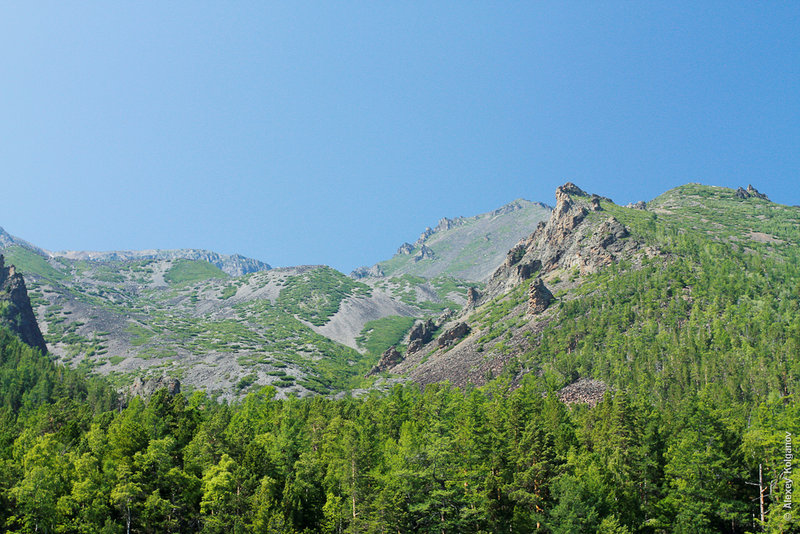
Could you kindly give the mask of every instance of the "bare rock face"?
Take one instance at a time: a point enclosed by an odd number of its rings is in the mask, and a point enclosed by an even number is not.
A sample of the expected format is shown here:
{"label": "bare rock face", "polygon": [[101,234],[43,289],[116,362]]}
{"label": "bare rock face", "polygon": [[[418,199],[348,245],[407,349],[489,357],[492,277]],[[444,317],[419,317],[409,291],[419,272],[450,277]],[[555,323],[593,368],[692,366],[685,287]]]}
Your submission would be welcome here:
{"label": "bare rock face", "polygon": [[528,313],[534,315],[539,314],[546,310],[554,298],[553,294],[550,291],[544,284],[541,278],[537,278],[531,285],[529,290]]}
{"label": "bare rock face", "polygon": [[424,321],[417,321],[411,329],[408,335],[408,353],[412,353],[418,351],[423,346],[432,340],[433,333],[436,328],[432,320],[430,319]]}
{"label": "bare rock face", "polygon": [[600,205],[600,198],[598,195],[594,194],[591,198],[591,210],[594,211],[602,211],[602,207]]}
{"label": "bare rock face", "polygon": [[22,275],[17,273],[14,266],[6,267],[4,257],[0,254],[0,322],[18,335],[25,343],[46,353],[47,347],[36,320]]}
{"label": "bare rock face", "polygon": [[350,277],[355,279],[372,278],[380,278],[386,276],[383,270],[380,266],[376,264],[371,267],[364,266],[357,268],[350,273]]}
{"label": "bare rock face", "polygon": [[405,242],[398,249],[396,253],[400,255],[409,255],[413,252],[414,248],[414,246],[409,243]]}
{"label": "bare rock face", "polygon": [[619,256],[640,248],[640,244],[627,238],[629,234],[627,229],[613,217],[602,222],[595,213],[601,200],[612,201],[604,197],[591,196],[572,183],[567,183],[556,189],[557,204],[548,221],[539,225],[532,235],[511,249],[504,263],[491,275],[481,299],[487,300],[507,292],[537,273],[544,275],[558,269],[576,270],[582,274],[592,273],[614,261]]}
{"label": "bare rock face", "polygon": [[436,319],[434,322],[434,326],[436,329],[440,328],[453,316],[454,312],[449,308],[445,308],[442,312]]}
{"label": "bare rock face", "polygon": [[626,204],[624,207],[634,209],[642,210],[646,210],[646,202],[642,201],[637,201],[639,202]]}
{"label": "bare rock face", "polygon": [[180,391],[180,382],[176,378],[161,376],[144,380],[140,377],[136,378],[130,387],[129,392],[131,396],[139,396],[143,398],[148,398],[161,389],[166,389],[169,395],[177,395]]}
{"label": "bare rock face", "polygon": [[480,298],[480,294],[478,290],[472,286],[467,289],[467,299],[466,308],[475,308]]}
{"label": "bare rock face", "polygon": [[445,347],[453,344],[465,336],[470,332],[470,328],[465,322],[459,322],[444,332],[437,340],[437,345],[440,347]]}
{"label": "bare rock face", "polygon": [[429,227],[425,227],[427,228],[421,233],[419,238],[414,244],[414,248],[418,247],[423,245],[427,239],[435,233],[433,229]]}
{"label": "bare rock face", "polygon": [[627,228],[623,225],[614,217],[611,217],[598,227],[590,241],[590,246],[604,249],[614,248],[611,246],[630,235]]}
{"label": "bare rock face", "polygon": [[430,248],[423,244],[420,249],[418,253],[413,257],[414,262],[420,261],[424,259],[433,259],[435,256],[434,252]]}
{"label": "bare rock face", "polygon": [[384,352],[377,363],[364,377],[369,377],[388,370],[395,366],[403,360],[402,354],[397,350],[395,346],[392,346]]}
{"label": "bare rock face", "polygon": [[743,199],[754,198],[758,198],[766,200],[769,200],[766,194],[761,193],[755,188],[750,184],[749,184],[746,190],[741,187],[738,188],[735,194],[737,198]]}

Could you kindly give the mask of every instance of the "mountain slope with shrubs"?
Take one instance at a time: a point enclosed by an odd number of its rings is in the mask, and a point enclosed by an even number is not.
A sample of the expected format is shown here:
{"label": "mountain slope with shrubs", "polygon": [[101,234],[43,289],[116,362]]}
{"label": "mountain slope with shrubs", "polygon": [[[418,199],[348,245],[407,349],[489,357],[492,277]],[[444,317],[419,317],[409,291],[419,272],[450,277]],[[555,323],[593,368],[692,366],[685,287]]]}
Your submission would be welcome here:
{"label": "mountain slope with shrubs", "polygon": [[[511,250],[484,287],[467,287],[463,310],[418,322],[404,335],[410,321],[375,321],[358,341],[378,349],[393,341],[401,362],[390,369],[418,381],[339,400],[328,396],[276,399],[276,387],[252,388],[240,403],[220,403],[200,390],[190,394],[162,389],[145,398],[118,399],[104,380],[61,367],[5,330],[0,331],[0,502],[0,529],[23,532],[393,532],[702,533],[795,532],[800,519],[786,503],[791,501],[792,440],[800,433],[798,402],[800,331],[800,209],[774,204],[752,188],[735,191],[692,184],[669,191],[639,209],[620,206],[568,184],[559,189],[552,218]],[[304,326],[335,316],[332,301],[344,302],[378,290],[322,270],[287,271],[281,286],[304,296],[291,315]],[[278,308],[281,292],[275,279],[259,288]],[[201,283],[224,283],[214,276]],[[280,322],[265,331],[280,331]]]}

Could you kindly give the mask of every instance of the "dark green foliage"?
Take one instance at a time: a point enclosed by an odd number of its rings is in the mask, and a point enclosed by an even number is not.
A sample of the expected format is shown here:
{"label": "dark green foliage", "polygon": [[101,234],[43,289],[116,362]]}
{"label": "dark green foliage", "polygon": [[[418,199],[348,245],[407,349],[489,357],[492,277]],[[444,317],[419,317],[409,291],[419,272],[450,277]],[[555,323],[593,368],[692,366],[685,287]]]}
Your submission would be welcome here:
{"label": "dark green foliage", "polygon": [[[232,406],[215,402],[199,391],[188,398],[158,392],[146,402],[136,399],[117,411],[109,388],[57,366],[8,334],[0,334],[0,531],[130,532],[524,532],[569,533],[795,532],[800,518],[786,519],[784,474],[787,438],[800,435],[800,410],[796,401],[800,379],[800,263],[796,246],[800,239],[794,211],[763,202],[732,200],[727,192],[689,186],[669,193],[653,205],[679,214],[687,201],[707,219],[738,228],[727,213],[712,218],[714,206],[735,201],[738,216],[765,216],[750,227],[794,245],[756,240],[732,247],[726,230],[699,221],[681,225],[680,217],[602,205],[631,228],[635,239],[658,245],[660,252],[639,265],[624,261],[583,280],[583,285],[554,305],[554,320],[503,376],[481,389],[457,390],[446,385],[398,386],[386,394],[370,392],[360,397],[275,400],[275,387],[255,387],[253,373],[238,382],[251,393],[240,403]],[[366,363],[332,342],[318,372],[290,376],[287,364],[272,360],[276,388],[299,383],[312,391],[329,391],[333,385],[346,383]],[[250,311],[249,320],[265,324],[263,341],[289,354],[315,337],[281,308],[286,302]],[[490,328],[484,343],[507,335],[512,313],[527,298],[525,285],[476,312],[473,321]],[[596,406],[562,404],[552,390],[580,376],[600,377],[613,387]],[[287,295],[312,296],[323,287],[339,287],[338,298],[361,291],[326,272],[296,281]],[[760,466],[765,484],[765,525],[760,525],[757,485]],[[331,301],[320,301],[301,312],[318,319],[333,309]],[[370,334],[400,335],[395,320],[372,327]],[[534,371],[520,379],[519,369]]]}
{"label": "dark green foliage", "polygon": [[[461,532],[678,532],[686,531],[745,532],[755,511],[752,486],[744,485],[763,456],[775,456],[764,474],[774,478],[782,457],[777,435],[783,432],[799,433],[796,405],[783,402],[762,405],[747,434],[729,406],[712,401],[718,391],[689,397],[668,414],[669,425],[644,395],[610,394],[594,408],[565,406],[530,379],[514,392],[500,385],[464,392],[446,386],[398,387],[386,395],[334,401],[323,397],[274,401],[274,388],[262,388],[234,407],[213,403],[202,393],[172,397],[162,390],[145,402],[135,398],[123,411],[103,411],[113,406],[83,392],[98,385],[72,378],[85,389],[57,385],[75,373],[43,374],[24,389],[49,392],[15,401],[11,365],[25,375],[25,362],[37,354],[8,336],[3,340],[4,398],[15,410],[2,411],[0,529],[13,530],[123,531],[130,522],[131,532],[326,532],[348,531]],[[776,498],[769,499],[770,521],[781,515]]]}

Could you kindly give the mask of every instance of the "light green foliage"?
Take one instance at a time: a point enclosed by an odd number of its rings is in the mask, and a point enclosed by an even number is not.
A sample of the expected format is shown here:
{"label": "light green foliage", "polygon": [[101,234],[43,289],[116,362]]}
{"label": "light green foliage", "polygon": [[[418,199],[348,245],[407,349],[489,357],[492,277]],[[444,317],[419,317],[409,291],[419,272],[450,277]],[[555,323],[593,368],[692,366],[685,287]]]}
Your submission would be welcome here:
{"label": "light green foliage", "polygon": [[350,296],[369,296],[371,291],[367,285],[355,281],[334,269],[326,266],[322,266],[308,271],[302,274],[289,277],[280,293],[277,304],[286,311],[319,326],[324,325],[332,315],[338,311],[341,301]]}
{"label": "light green foliage", "polygon": [[371,321],[366,323],[357,341],[369,354],[381,354],[391,346],[399,344],[405,334],[415,322],[415,318],[411,317],[391,316]]}
{"label": "light green foliage", "polygon": [[[787,436],[800,436],[797,396],[800,383],[800,263],[796,246],[800,237],[792,209],[730,198],[729,192],[690,187],[658,204],[671,213],[637,212],[604,204],[607,211],[631,227],[633,238],[659,247],[652,258],[632,258],[590,276],[562,275],[582,284],[553,305],[552,321],[509,365],[507,374],[482,388],[463,391],[445,385],[399,386],[383,394],[371,392],[359,397],[275,400],[275,388],[255,388],[238,404],[217,403],[199,391],[189,399],[160,392],[148,400],[133,399],[122,408],[106,385],[61,368],[0,330],[0,531],[138,532],[537,532],[569,533],[794,532],[798,527],[784,516],[782,478]],[[368,363],[352,351],[322,340],[280,305],[262,301],[236,307],[241,331],[224,320],[192,322],[176,313],[159,315],[149,342],[155,347],[175,334],[199,349],[223,342],[259,345],[249,364],[264,365],[280,387],[323,379],[311,373],[313,357],[320,355],[330,383],[344,383]],[[733,242],[716,226],[680,222],[681,201],[699,210],[732,202],[737,213],[768,208],[776,215],[748,227],[794,245],[765,241]],[[525,285],[479,309],[469,321],[489,330],[484,343],[505,343],[526,299]],[[580,376],[603,378],[612,387],[597,405],[564,405],[552,391]],[[757,523],[759,464],[767,487],[765,528]],[[54,307],[49,311],[66,324],[68,315]],[[705,216],[709,221],[726,221],[712,211]],[[368,334],[391,330],[389,322]]]}
{"label": "light green foliage", "polygon": [[153,331],[141,325],[135,324],[131,324],[126,328],[126,332],[133,336],[131,342],[134,346],[138,346],[143,345],[147,343],[151,340],[154,335]]}
{"label": "light green foliage", "polygon": [[62,280],[65,276],[65,273],[51,265],[45,258],[34,252],[28,249],[18,245],[12,245],[2,251],[5,261],[5,266],[14,265],[18,271],[25,275],[31,274],[54,281]]}
{"label": "light green foliage", "polygon": [[164,276],[165,280],[171,284],[179,284],[202,281],[212,279],[225,279],[229,276],[217,267],[206,261],[180,259],[173,262],[172,266]]}

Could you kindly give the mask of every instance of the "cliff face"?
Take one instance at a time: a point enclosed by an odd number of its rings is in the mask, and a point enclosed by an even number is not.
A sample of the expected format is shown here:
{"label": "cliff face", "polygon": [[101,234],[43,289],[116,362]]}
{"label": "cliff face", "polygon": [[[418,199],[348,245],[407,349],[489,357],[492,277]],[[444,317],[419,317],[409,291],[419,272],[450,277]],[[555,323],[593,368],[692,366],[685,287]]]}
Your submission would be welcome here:
{"label": "cliff face", "polygon": [[17,273],[14,266],[5,267],[5,258],[0,254],[0,322],[18,335],[25,343],[46,353],[47,349],[45,342],[36,320],[22,275]]}
{"label": "cliff face", "polygon": [[567,183],[556,189],[556,206],[547,222],[540,223],[535,232],[509,251],[505,261],[491,276],[479,304],[513,289],[537,272],[544,275],[557,269],[577,269],[581,275],[592,273],[612,263],[619,257],[631,253],[641,246],[635,240],[624,240],[629,234],[624,225],[610,216],[599,222],[596,215],[590,223],[587,218],[590,212],[602,211],[599,204],[600,197],[591,196],[573,184]]}

